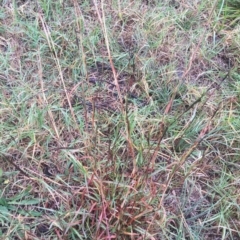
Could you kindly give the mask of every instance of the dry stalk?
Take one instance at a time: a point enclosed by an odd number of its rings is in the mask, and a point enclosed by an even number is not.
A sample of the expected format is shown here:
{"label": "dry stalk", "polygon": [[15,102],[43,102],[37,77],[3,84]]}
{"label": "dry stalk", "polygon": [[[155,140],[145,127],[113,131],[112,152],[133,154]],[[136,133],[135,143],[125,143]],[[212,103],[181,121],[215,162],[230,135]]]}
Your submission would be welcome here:
{"label": "dry stalk", "polygon": [[[107,30],[105,20],[105,15],[103,3],[103,0],[101,0],[101,14],[100,12],[96,0],[93,0],[99,20],[104,36],[106,47],[107,47],[108,57],[112,71],[114,79],[114,81],[118,94],[119,99],[121,104],[122,112],[124,112],[123,100],[120,89],[118,81],[118,77],[114,65],[112,58],[112,56],[109,44]],[[101,15],[102,12],[102,17]]]}
{"label": "dry stalk", "polygon": [[[73,110],[69,95],[65,84],[64,78],[62,72],[63,74],[59,60],[57,56],[57,55],[54,43],[52,39],[51,34],[47,25],[47,23],[46,23],[41,15],[42,14],[38,14],[38,16],[42,24],[42,25],[45,35],[47,39],[48,45],[53,54],[53,57],[55,61],[56,65],[58,69],[59,74],[64,90],[69,107],[73,120],[76,125],[77,126],[78,125],[75,117],[74,110]],[[80,135],[80,132],[76,126],[77,131]]]}
{"label": "dry stalk", "polygon": [[127,111],[124,111],[123,97],[122,96],[119,85],[117,73],[113,63],[112,56],[109,44],[107,30],[105,20],[105,14],[104,9],[103,0],[101,0],[101,13],[100,13],[96,0],[94,0],[94,3],[95,7],[98,17],[104,36],[106,47],[107,47],[108,57],[112,71],[114,79],[114,81],[117,91],[118,95],[121,105],[121,110],[123,114],[125,117],[126,126],[127,130],[127,139],[128,145],[133,162],[133,168],[132,175],[136,175],[135,174],[137,171],[137,165],[135,156],[134,151],[133,143],[130,135],[129,128],[129,123],[127,115]]}
{"label": "dry stalk", "polygon": [[[38,75],[40,79],[40,81],[42,93],[44,104],[48,106],[49,105],[46,97],[44,91],[45,93],[43,80],[42,73],[42,63],[41,58],[39,53],[38,58]],[[50,118],[51,122],[58,140],[57,142],[60,143],[60,136],[56,125],[55,122],[53,115],[50,109],[48,109],[48,114]]]}

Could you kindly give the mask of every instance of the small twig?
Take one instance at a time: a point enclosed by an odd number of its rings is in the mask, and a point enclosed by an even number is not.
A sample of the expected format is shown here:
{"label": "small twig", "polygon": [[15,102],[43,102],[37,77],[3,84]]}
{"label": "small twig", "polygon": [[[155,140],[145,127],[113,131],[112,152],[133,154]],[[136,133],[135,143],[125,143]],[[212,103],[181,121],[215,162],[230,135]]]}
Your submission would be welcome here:
{"label": "small twig", "polygon": [[13,162],[13,161],[9,158],[13,156],[9,155],[11,156],[5,156],[2,154],[1,153],[1,158],[12,165],[21,173],[25,176],[29,178],[31,177],[23,170]]}

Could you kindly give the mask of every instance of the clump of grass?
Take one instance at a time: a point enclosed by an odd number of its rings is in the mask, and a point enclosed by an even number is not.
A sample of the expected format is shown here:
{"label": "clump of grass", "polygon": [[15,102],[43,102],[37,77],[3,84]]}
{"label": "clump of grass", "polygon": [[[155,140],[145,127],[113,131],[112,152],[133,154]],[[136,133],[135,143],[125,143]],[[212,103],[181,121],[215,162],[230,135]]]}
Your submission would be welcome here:
{"label": "clump of grass", "polygon": [[[185,3],[173,1],[140,1],[136,3],[121,1],[101,2],[95,1],[80,4],[76,1],[40,1],[36,3],[19,1],[12,5],[3,4],[0,15],[2,38],[1,36],[0,113],[0,186],[0,237],[6,239],[211,239],[235,239],[239,237],[239,162],[239,105],[237,100],[239,96],[238,71],[234,64],[238,61],[234,51],[228,49],[228,43],[221,37],[217,43],[212,29],[225,27],[216,13],[216,4],[208,1]],[[223,57],[226,48],[230,55]]]}
{"label": "clump of grass", "polygon": [[229,1],[219,1],[220,9],[221,11],[222,9],[222,15],[226,21],[226,24],[228,24],[230,28],[231,27],[235,26],[239,23],[240,17],[240,2],[237,0],[233,0]]}

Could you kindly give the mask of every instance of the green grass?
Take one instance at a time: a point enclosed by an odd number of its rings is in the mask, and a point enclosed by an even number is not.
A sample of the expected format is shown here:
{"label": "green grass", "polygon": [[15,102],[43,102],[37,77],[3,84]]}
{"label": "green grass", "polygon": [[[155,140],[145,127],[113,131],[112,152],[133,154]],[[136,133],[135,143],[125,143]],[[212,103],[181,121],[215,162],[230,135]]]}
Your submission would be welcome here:
{"label": "green grass", "polygon": [[238,12],[235,4],[234,19],[229,10],[229,1],[101,1],[60,1],[42,0],[37,2],[27,1],[3,2],[0,11],[0,193],[0,239],[174,239],[240,239],[239,147],[240,107],[239,39]]}

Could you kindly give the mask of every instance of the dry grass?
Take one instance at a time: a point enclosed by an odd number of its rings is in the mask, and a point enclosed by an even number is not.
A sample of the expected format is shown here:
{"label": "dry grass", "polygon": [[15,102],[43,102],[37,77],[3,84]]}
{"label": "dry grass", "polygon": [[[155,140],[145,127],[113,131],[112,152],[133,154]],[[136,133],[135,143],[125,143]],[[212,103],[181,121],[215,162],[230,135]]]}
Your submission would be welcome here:
{"label": "dry grass", "polygon": [[224,3],[204,1],[82,1],[48,1],[4,1],[0,10],[0,107],[0,187],[0,239],[182,239],[240,239],[239,190],[239,107],[240,77],[238,65],[239,61],[239,28],[233,24],[228,28],[229,18]]}

